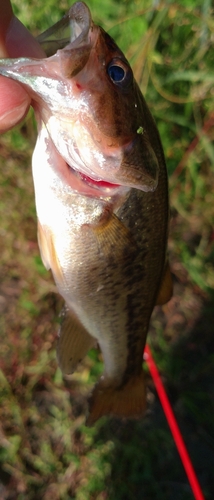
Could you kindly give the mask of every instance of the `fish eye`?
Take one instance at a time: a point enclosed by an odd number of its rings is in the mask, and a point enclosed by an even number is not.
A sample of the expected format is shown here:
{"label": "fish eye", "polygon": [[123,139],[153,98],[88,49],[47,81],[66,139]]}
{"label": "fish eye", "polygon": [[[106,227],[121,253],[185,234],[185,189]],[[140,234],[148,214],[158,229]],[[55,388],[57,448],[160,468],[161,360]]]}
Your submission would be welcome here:
{"label": "fish eye", "polygon": [[120,66],[113,64],[108,69],[108,74],[111,79],[114,83],[119,83],[123,80],[125,76],[125,72],[123,68]]}
{"label": "fish eye", "polygon": [[132,77],[132,73],[131,69],[128,64],[123,61],[119,59],[113,59],[107,68],[107,72],[110,79],[114,84],[119,85],[127,86],[130,82]]}

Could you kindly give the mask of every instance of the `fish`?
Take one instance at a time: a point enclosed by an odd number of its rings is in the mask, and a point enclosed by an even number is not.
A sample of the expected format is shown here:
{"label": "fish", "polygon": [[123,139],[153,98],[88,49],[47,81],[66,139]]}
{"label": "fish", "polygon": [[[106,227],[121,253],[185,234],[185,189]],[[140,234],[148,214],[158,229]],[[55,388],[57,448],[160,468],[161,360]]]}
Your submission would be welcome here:
{"label": "fish", "polygon": [[109,34],[93,22],[90,10],[84,2],[75,2],[64,18],[38,38],[47,55],[42,59],[25,58],[13,59],[1,59],[0,64],[0,75],[19,81],[30,95],[38,125],[38,136],[32,160],[32,166],[38,224],[38,240],[42,259],[46,269],[51,269],[58,290],[65,302],[57,346],[57,359],[64,375],[73,373],[91,347],[98,345],[103,356],[104,370],[89,399],[88,425],[92,425],[104,415],[113,415],[120,418],[141,418],[146,411],[146,385],[142,358],[147,336],[151,314],[156,304],[165,304],[172,296],[172,281],[167,255],[169,208],[167,172],[163,150],[157,127],[133,74],[130,64]]}

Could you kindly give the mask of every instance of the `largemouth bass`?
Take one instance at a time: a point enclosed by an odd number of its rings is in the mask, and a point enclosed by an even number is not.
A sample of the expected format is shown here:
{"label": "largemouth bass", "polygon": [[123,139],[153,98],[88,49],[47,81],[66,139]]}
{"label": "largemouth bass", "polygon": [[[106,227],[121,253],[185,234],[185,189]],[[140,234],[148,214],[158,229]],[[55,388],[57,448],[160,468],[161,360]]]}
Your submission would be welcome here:
{"label": "largemouth bass", "polygon": [[[66,304],[59,336],[57,351],[58,361],[64,374],[72,373],[91,347],[98,342],[104,361],[104,372],[94,389],[90,401],[90,414],[87,423],[92,424],[103,415],[113,414],[122,417],[138,417],[144,413],[146,406],[146,392],[142,364],[142,357],[152,311],[156,303],[165,303],[171,296],[171,279],[166,257],[168,225],[168,196],[167,175],[164,156],[157,128],[133,75],[130,65],[111,37],[101,28],[93,23],[89,9],[84,2],[77,2],[70,9],[67,15],[40,39],[45,41],[48,52],[56,50],[54,54],[41,60],[27,58],[0,60],[0,74],[18,81],[23,85],[31,97],[38,124],[38,137],[32,161],[38,224],[38,238],[42,259],[47,269],[51,269],[58,289]],[[63,31],[54,42],[46,39],[59,31]],[[68,26],[70,31],[69,38],[64,37],[64,30]]]}

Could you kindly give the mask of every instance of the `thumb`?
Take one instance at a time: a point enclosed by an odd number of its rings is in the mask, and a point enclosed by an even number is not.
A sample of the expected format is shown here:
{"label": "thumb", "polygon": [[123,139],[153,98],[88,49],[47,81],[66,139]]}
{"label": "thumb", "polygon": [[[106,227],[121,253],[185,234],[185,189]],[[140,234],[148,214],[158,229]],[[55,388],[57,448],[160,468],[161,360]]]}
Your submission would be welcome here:
{"label": "thumb", "polygon": [[[10,3],[3,0],[3,4],[0,5],[0,57],[10,57],[14,58],[19,56],[36,57],[40,58],[45,56],[45,55],[39,44],[21,22],[13,15]],[[31,100],[25,89],[18,83],[10,79],[0,76],[0,132],[3,132],[13,127],[23,119],[27,113],[30,105]],[[3,8],[1,13],[1,6]]]}

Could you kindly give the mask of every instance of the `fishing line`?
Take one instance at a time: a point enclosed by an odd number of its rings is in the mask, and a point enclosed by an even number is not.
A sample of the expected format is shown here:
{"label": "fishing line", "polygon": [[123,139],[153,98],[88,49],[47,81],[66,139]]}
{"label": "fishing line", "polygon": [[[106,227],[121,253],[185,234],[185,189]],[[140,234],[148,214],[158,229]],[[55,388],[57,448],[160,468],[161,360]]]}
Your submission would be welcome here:
{"label": "fishing line", "polygon": [[173,437],[187,476],[195,498],[197,500],[205,500],[194,470],[188,452],[181,434],[170,403],[162,382],[161,378],[154,360],[150,349],[148,345],[146,345],[144,353],[144,358],[147,364],[154,382],[155,386],[167,420]]}

